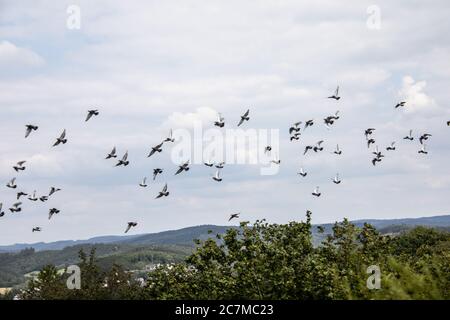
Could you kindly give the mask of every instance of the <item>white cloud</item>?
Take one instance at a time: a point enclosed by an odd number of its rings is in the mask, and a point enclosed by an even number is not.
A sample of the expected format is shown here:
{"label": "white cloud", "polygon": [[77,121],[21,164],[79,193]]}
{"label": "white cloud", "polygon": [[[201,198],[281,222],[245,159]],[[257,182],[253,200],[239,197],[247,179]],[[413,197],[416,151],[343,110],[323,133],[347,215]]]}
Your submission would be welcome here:
{"label": "white cloud", "polygon": [[407,113],[414,113],[418,112],[431,113],[436,112],[438,108],[437,107],[435,100],[424,92],[427,84],[426,81],[416,81],[410,76],[404,76],[402,82],[402,87],[399,93],[400,98],[406,101],[406,105],[405,109]]}
{"label": "white cloud", "polygon": [[36,67],[44,65],[44,59],[40,56],[31,50],[26,48],[19,47],[8,41],[4,40],[0,42],[0,66],[3,68],[7,67],[9,68],[20,67],[18,68],[29,67]]}

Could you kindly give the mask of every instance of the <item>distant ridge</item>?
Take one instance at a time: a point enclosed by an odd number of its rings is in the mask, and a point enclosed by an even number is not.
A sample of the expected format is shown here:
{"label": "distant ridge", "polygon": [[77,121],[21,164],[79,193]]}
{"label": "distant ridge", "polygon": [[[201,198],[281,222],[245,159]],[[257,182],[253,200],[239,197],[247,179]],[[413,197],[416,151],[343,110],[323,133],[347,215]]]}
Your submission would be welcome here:
{"label": "distant ridge", "polygon": [[[0,246],[0,252],[16,252],[28,248],[33,248],[37,251],[50,250],[60,250],[66,247],[82,244],[95,244],[100,243],[105,244],[116,243],[142,245],[193,245],[193,239],[205,239],[211,236],[207,233],[210,229],[214,234],[223,233],[230,228],[236,228],[234,226],[200,225],[174,230],[145,234],[121,236],[104,236],[96,237],[84,240],[66,240],[46,243],[42,242],[29,244],[21,243],[10,245]],[[378,229],[382,229],[391,226],[407,226],[411,227],[420,225],[431,227],[450,227],[450,215],[439,216],[397,219],[363,219],[351,221],[357,226],[361,226],[366,222],[371,224]],[[331,230],[333,223],[319,224],[325,227],[326,232]]]}

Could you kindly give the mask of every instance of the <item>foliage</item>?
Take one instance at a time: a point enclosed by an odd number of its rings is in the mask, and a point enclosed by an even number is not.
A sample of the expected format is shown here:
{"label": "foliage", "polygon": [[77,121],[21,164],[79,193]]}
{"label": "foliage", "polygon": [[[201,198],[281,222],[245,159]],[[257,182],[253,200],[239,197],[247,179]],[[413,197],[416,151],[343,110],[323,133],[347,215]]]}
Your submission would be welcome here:
{"label": "foliage", "polygon": [[[303,300],[314,299],[450,299],[450,236],[448,232],[419,227],[404,232],[394,237],[382,235],[371,225],[365,224],[358,228],[346,219],[332,227],[332,231],[320,246],[313,246],[311,219],[309,213],[305,222],[293,222],[283,225],[269,224],[263,220],[250,225],[244,221],[239,228],[228,229],[225,234],[218,234],[216,239],[197,240],[194,252],[182,263],[165,264],[148,273],[145,286],[140,286],[121,267],[114,265],[106,272],[100,271],[93,250],[89,256],[80,251],[80,267],[82,271],[82,290],[68,290],[65,286],[64,275],[58,275],[55,268],[50,266],[43,269],[37,280],[31,281],[21,297],[25,299],[299,299]],[[377,265],[381,271],[381,289],[367,289],[367,267]]]}

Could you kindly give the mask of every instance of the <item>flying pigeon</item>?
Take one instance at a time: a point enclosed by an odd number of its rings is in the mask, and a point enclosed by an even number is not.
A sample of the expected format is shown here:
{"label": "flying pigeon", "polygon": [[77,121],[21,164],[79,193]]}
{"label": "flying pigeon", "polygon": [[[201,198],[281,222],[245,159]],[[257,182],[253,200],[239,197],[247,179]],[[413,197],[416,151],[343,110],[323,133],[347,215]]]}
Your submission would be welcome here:
{"label": "flying pigeon", "polygon": [[221,113],[218,113],[218,117],[217,121],[214,122],[214,125],[218,127],[222,127],[220,128],[224,127],[225,124],[224,119],[225,121],[224,117],[222,117]]}
{"label": "flying pigeon", "polygon": [[318,233],[324,233],[325,230],[323,226],[317,226],[317,229]]}
{"label": "flying pigeon", "polygon": [[404,107],[406,103],[406,101],[402,101],[398,103],[395,105],[395,108]]}
{"label": "flying pigeon", "polygon": [[367,147],[370,148],[370,145],[375,143],[375,140],[372,138],[368,139],[367,140]]}
{"label": "flying pigeon", "polygon": [[167,183],[166,183],[161,192],[159,192],[158,196],[154,199],[157,199],[163,197],[163,196],[166,197],[169,195]]}
{"label": "flying pigeon", "polygon": [[305,148],[303,156],[304,155],[308,152],[308,150],[312,150],[314,147],[310,145],[307,145]]}
{"label": "flying pigeon", "polygon": [[298,127],[302,124],[301,120],[300,122],[297,122],[293,124],[294,125],[289,128],[289,134],[293,135],[291,134],[294,132],[298,133],[300,131],[300,127]]}
{"label": "flying pigeon", "polygon": [[175,174],[176,175],[177,175],[184,171],[189,171],[190,167],[189,169],[189,160],[187,161],[181,165],[179,167]]}
{"label": "flying pigeon", "polygon": [[422,135],[421,135],[419,139],[420,144],[423,144],[424,139],[425,140],[429,140],[427,139],[433,135],[426,133]]}
{"label": "flying pigeon", "polygon": [[33,125],[29,124],[25,126],[26,128],[25,138],[27,138],[30,134],[33,130],[34,131],[38,130],[38,126]]}
{"label": "flying pigeon", "polygon": [[303,167],[301,167],[299,172],[297,173],[303,177],[305,177],[307,174],[308,173],[304,171]]}
{"label": "flying pigeon", "polygon": [[278,164],[278,166],[281,162],[281,161],[278,156],[277,154],[274,159],[271,160],[271,163]]}
{"label": "flying pigeon", "polygon": [[450,121],[447,121],[447,126],[450,126]]}
{"label": "flying pigeon", "polygon": [[4,213],[6,212],[2,211],[3,203],[0,203],[0,217],[2,217],[6,214]]}
{"label": "flying pigeon", "polygon": [[240,120],[238,124],[238,127],[243,124],[244,121],[249,121],[250,117],[249,119],[249,110],[248,110],[243,114],[245,115],[242,115]]}
{"label": "flying pigeon", "polygon": [[208,167],[213,167],[214,165],[214,163],[209,160],[208,162],[204,162],[204,165]]}
{"label": "flying pigeon", "polygon": [[125,233],[129,233],[128,232],[132,227],[136,227],[138,223],[136,222],[128,222],[127,227],[125,231]]}
{"label": "flying pigeon", "polygon": [[117,157],[116,152],[116,147],[114,146],[111,152],[107,155],[105,159],[115,158]]}
{"label": "flying pigeon", "polygon": [[17,188],[17,186],[15,182],[16,180],[16,178],[14,178],[10,180],[6,186],[9,188],[13,189]]}
{"label": "flying pigeon", "polygon": [[8,209],[12,212],[19,212],[23,209],[19,207],[22,205],[22,202],[16,202],[18,203],[14,203],[11,208]]}
{"label": "flying pigeon", "polygon": [[218,169],[223,169],[225,164],[225,162],[221,162],[217,164],[214,166]]}
{"label": "flying pigeon", "polygon": [[333,95],[328,97],[330,99],[335,99],[336,101],[340,99],[339,94],[339,87],[338,85]]}
{"label": "flying pigeon", "polygon": [[44,202],[48,201],[48,196],[42,196],[38,199],[42,202]]}
{"label": "flying pigeon", "polygon": [[342,153],[342,151],[340,149],[338,144],[337,143],[336,149],[333,153],[337,155],[341,155]]}
{"label": "flying pigeon", "polygon": [[25,196],[29,195],[28,194],[24,192],[20,191],[21,192],[18,192],[16,197],[18,201],[20,198],[20,197]]}
{"label": "flying pigeon", "polygon": [[129,161],[127,160],[128,156],[128,150],[124,155],[121,160],[120,159],[116,165],[116,167],[121,165],[125,166],[129,165]]}
{"label": "flying pigeon", "polygon": [[319,187],[316,187],[312,193],[313,196],[320,197],[321,193],[319,191]]}
{"label": "flying pigeon", "polygon": [[271,153],[269,152],[273,149],[272,148],[271,146],[266,146],[264,152],[266,154]]}
{"label": "flying pigeon", "polygon": [[311,119],[305,122],[304,130],[307,130],[305,129],[313,125],[314,123],[314,121],[315,120]]}
{"label": "flying pigeon", "polygon": [[27,168],[23,165],[27,162],[25,161],[20,161],[14,166],[13,167],[13,168],[16,172],[23,171]]}
{"label": "flying pigeon", "polygon": [[62,143],[62,144],[66,144],[67,143],[67,139],[65,138],[66,136],[66,131],[65,128],[59,138],[58,137],[56,141],[53,145],[53,147],[54,147]]}
{"label": "flying pigeon", "polygon": [[48,195],[49,197],[53,195],[55,193],[59,191],[61,191],[61,189],[59,188],[51,187]]}
{"label": "flying pigeon", "polygon": [[220,169],[218,169],[215,174],[212,178],[214,181],[221,182],[222,180],[222,178],[220,178]]}
{"label": "flying pigeon", "polygon": [[34,191],[32,196],[30,196],[27,198],[31,201],[37,201],[38,199],[38,197],[36,195],[36,191]]}
{"label": "flying pigeon", "polygon": [[230,217],[228,221],[231,221],[233,219],[238,219],[240,215],[240,213],[234,213],[236,214],[231,214]]}
{"label": "flying pigeon", "polygon": [[339,174],[337,173],[333,180],[334,183],[336,184],[340,184],[341,182],[341,180],[339,178]]}
{"label": "flying pigeon", "polygon": [[153,180],[155,180],[157,175],[162,173],[163,171],[163,169],[157,168],[156,167],[153,171]]}
{"label": "flying pigeon", "polygon": [[151,150],[148,156],[149,157],[150,157],[157,152],[162,152],[162,146],[164,142],[161,142],[161,143],[151,148]]}
{"label": "flying pigeon", "polygon": [[88,112],[85,122],[86,122],[91,119],[92,116],[97,116],[99,115],[99,111],[97,110],[88,110]]}
{"label": "flying pigeon", "polygon": [[409,135],[404,137],[403,139],[406,140],[410,140],[410,141],[414,140],[414,137],[412,135],[412,130],[410,130],[409,133]]}
{"label": "flying pigeon", "polygon": [[300,132],[296,132],[295,134],[290,137],[290,141],[297,140],[299,140],[301,134]]}
{"label": "flying pigeon", "polygon": [[323,149],[324,148],[320,145],[325,141],[321,140],[320,141],[319,140],[313,148],[314,153],[315,152],[322,151]]}
{"label": "flying pigeon", "polygon": [[365,133],[366,139],[368,139],[368,136],[373,134],[373,131],[375,131],[375,128],[368,128],[367,130],[366,128],[364,135]]}
{"label": "flying pigeon", "polygon": [[147,178],[145,176],[142,181],[139,185],[141,187],[146,188],[148,185],[146,183]]}
{"label": "flying pigeon", "polygon": [[390,146],[389,146],[385,149],[388,151],[392,151],[396,150],[395,143],[397,142],[393,141]]}
{"label": "flying pigeon", "polygon": [[423,144],[421,150],[418,151],[419,154],[428,154],[428,151],[426,151],[426,144]]}
{"label": "flying pigeon", "polygon": [[33,227],[32,230],[32,232],[40,232],[41,230],[41,228],[39,227]]}
{"label": "flying pigeon", "polygon": [[51,208],[50,210],[49,208],[49,214],[48,219],[50,220],[54,214],[57,214],[61,211],[55,208]]}
{"label": "flying pigeon", "polygon": [[175,139],[173,137],[172,129],[170,129],[169,134],[169,136],[163,141],[166,142],[175,142]]}

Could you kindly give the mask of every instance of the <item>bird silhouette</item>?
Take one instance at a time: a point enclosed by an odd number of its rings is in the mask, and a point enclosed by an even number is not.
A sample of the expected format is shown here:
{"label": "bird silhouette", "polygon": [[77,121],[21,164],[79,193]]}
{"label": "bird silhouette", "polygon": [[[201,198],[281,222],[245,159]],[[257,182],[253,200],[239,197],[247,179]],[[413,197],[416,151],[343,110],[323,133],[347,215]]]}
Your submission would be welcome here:
{"label": "bird silhouette", "polygon": [[221,128],[224,127],[225,123],[224,121],[225,119],[226,118],[222,117],[221,113],[218,113],[218,117],[217,121],[214,122],[214,125]]}
{"label": "bird silhouette", "polygon": [[57,146],[62,143],[62,144],[66,144],[67,143],[66,134],[66,130],[65,128],[59,138],[57,138],[55,144],[54,142],[53,147]]}
{"label": "bird silhouette", "polygon": [[189,160],[184,163],[180,165],[179,166],[178,170],[176,171],[175,175],[177,175],[183,172],[184,171],[189,171],[190,167],[189,169]]}
{"label": "bird silhouette", "polygon": [[249,115],[249,108],[241,117],[239,123],[238,122],[238,127],[242,125],[244,121],[248,121],[250,120]]}
{"label": "bird silhouette", "polygon": [[127,166],[129,165],[129,161],[127,160],[128,158],[128,151],[126,151],[126,152],[123,156],[121,160],[120,159],[116,165],[116,167],[119,166]]}
{"label": "bird silhouette", "polygon": [[238,219],[240,215],[240,213],[234,213],[236,214],[231,214],[229,219],[227,220],[230,221],[233,219]]}
{"label": "bird silhouette", "polygon": [[334,94],[328,97],[330,99],[335,99],[337,101],[340,99],[339,94],[339,87],[338,85],[334,93]]}
{"label": "bird silhouette", "polygon": [[409,133],[409,135],[404,137],[403,139],[406,140],[410,140],[410,141],[414,140],[414,137],[412,135],[412,130],[410,130]]}
{"label": "bird silhouette", "polygon": [[141,187],[146,188],[148,185],[146,183],[147,178],[145,176],[142,181],[139,185]]}
{"label": "bird silhouette", "polygon": [[13,168],[16,172],[23,171],[27,168],[23,165],[27,162],[25,161],[20,161],[14,166],[13,167]]}
{"label": "bird silhouette", "polygon": [[115,157],[117,157],[116,152],[116,147],[114,146],[111,152],[107,155],[105,159],[117,158]]}
{"label": "bird silhouette", "polygon": [[167,183],[166,183],[161,192],[159,192],[159,193],[155,199],[161,198],[162,197],[167,197],[169,195]]}
{"label": "bird silhouette", "polygon": [[157,152],[159,153],[162,152],[162,147],[164,142],[161,142],[161,143],[151,148],[151,150],[148,155],[147,157],[150,157]]}
{"label": "bird silhouette", "polygon": [[220,169],[217,169],[215,175],[211,178],[215,181],[220,182],[222,181],[222,178],[220,176]]}
{"label": "bird silhouette", "polygon": [[17,187],[16,182],[15,184],[16,178],[12,178],[7,184],[6,186],[9,188],[14,189],[18,188]]}
{"label": "bird silhouette", "polygon": [[85,122],[89,121],[93,116],[97,116],[99,115],[99,111],[97,110],[88,110],[88,112],[87,116],[85,120]]}
{"label": "bird silhouette", "polygon": [[394,141],[390,143],[392,144],[385,149],[388,151],[392,151],[396,150],[395,144],[396,142]]}
{"label": "bird silhouette", "polygon": [[8,209],[12,212],[18,212],[22,211],[22,208],[20,207],[22,204],[22,202],[17,202],[13,204],[12,207],[11,207]]}
{"label": "bird silhouette", "polygon": [[174,140],[173,135],[172,129],[170,129],[168,137],[162,142],[173,142],[171,143],[175,142],[175,138]]}
{"label": "bird silhouette", "polygon": [[402,101],[398,103],[395,105],[395,108],[404,107],[406,103],[405,101]]}
{"label": "bird silhouette", "polygon": [[340,149],[338,144],[337,143],[336,149],[333,153],[337,155],[341,155],[342,153],[342,151]]}
{"label": "bird silhouette", "polygon": [[154,170],[153,168],[153,180],[155,180],[157,175],[160,174],[164,173],[163,172],[163,169],[159,168],[155,168]]}
{"label": "bird silhouette", "polygon": [[51,208],[50,210],[49,208],[49,213],[48,217],[49,221],[51,219],[53,215],[60,213],[60,210],[59,210],[55,208]]}
{"label": "bird silhouette", "polygon": [[423,134],[419,137],[419,139],[420,144],[423,144],[423,141],[425,141],[429,139],[429,137],[433,136],[432,135],[427,133]]}
{"label": "bird silhouette", "polygon": [[319,193],[319,188],[318,186],[313,190],[312,194],[313,196],[320,197],[321,195],[320,191]]}
{"label": "bird silhouette", "polygon": [[124,233],[128,233],[128,231],[133,227],[135,227],[139,224],[136,222],[129,222],[128,221],[127,226]]}
{"label": "bird silhouette", "polygon": [[32,230],[33,234],[35,232],[40,232],[43,230],[39,227],[33,227]]}
{"label": "bird silhouette", "polygon": [[33,125],[29,124],[24,127],[26,127],[25,138],[26,138],[30,135],[32,131],[36,131],[38,130],[38,126]]}

